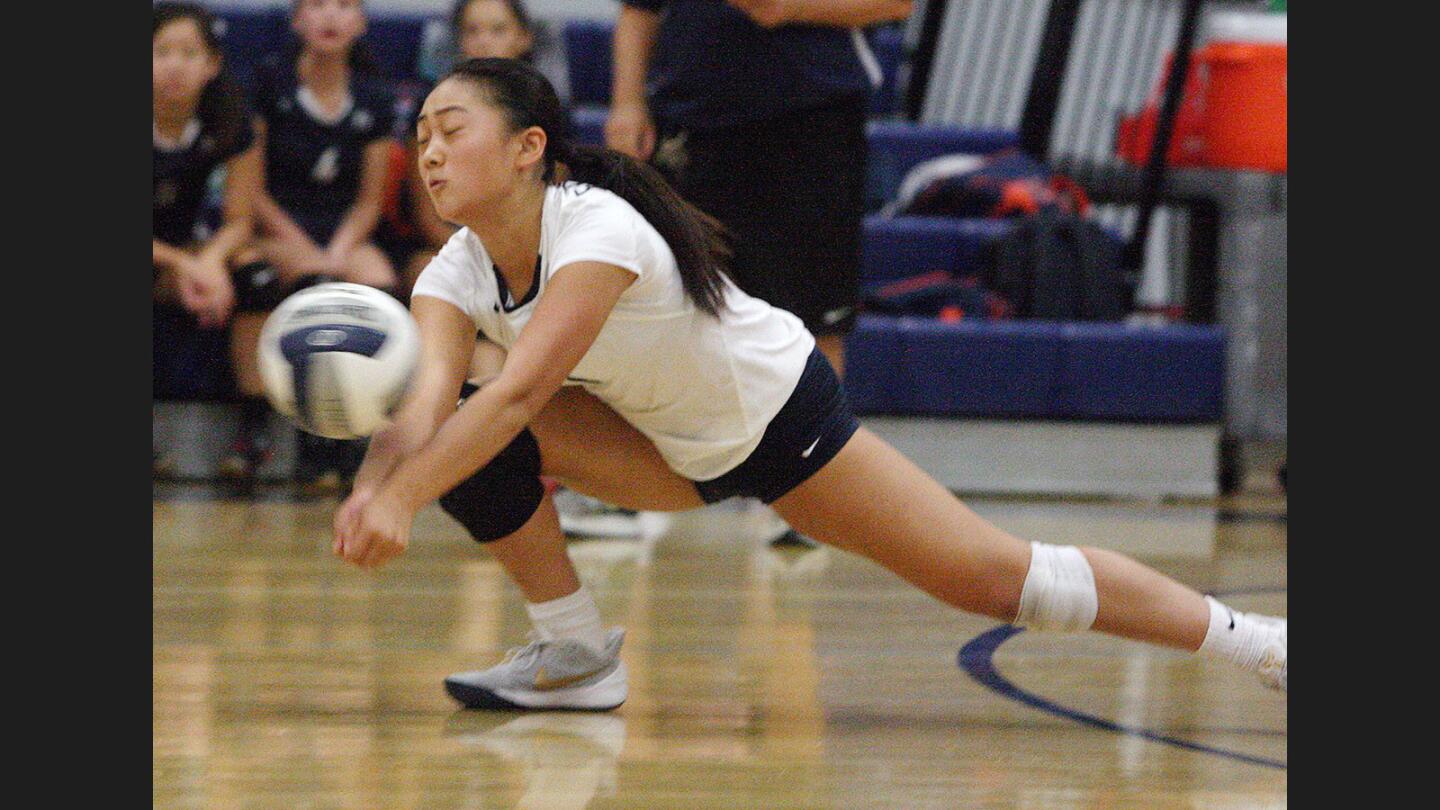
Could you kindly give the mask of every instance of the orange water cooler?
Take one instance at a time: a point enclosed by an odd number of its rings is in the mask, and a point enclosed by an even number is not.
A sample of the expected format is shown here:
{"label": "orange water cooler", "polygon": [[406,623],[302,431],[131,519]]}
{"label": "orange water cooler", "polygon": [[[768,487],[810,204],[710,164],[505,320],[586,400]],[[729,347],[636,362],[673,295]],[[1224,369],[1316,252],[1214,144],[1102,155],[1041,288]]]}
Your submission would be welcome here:
{"label": "orange water cooler", "polygon": [[[1235,13],[1216,13],[1207,20],[1207,43],[1193,52],[1167,156],[1169,165],[1227,168],[1283,173],[1287,171],[1287,103],[1288,65],[1285,14]],[[1169,66],[1169,59],[1149,103],[1137,114],[1120,119],[1116,141],[1117,155],[1134,165],[1146,164]]]}

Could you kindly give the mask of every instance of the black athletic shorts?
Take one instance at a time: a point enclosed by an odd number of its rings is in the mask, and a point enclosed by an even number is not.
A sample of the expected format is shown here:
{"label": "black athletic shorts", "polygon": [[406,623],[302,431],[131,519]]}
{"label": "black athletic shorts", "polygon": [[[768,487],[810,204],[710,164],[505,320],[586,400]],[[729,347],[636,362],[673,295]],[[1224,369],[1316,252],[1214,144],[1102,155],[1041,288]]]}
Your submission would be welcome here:
{"label": "black athletic shorts", "polygon": [[796,314],[814,335],[846,334],[852,329],[858,300],[867,152],[865,96],[857,94],[763,121],[711,130],[688,130],[662,125],[662,136],[653,161],[689,201],[727,226],[733,237],[730,276],[744,292]]}
{"label": "black athletic shorts", "polygon": [[694,483],[706,503],[714,503],[733,496],[755,497],[768,504],[783,496],[817,472],[840,451],[860,426],[852,412],[840,381],[823,354],[816,348],[811,354],[795,390],[767,427],[759,445],[740,465],[715,479]]}

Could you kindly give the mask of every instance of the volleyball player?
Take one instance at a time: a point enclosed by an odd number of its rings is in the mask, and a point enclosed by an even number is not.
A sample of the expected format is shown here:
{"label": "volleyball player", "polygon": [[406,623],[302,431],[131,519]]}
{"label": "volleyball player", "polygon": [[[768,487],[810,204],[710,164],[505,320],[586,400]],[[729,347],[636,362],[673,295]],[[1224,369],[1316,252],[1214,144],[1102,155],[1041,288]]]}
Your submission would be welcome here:
{"label": "volleyball player", "polygon": [[[866,556],[951,606],[1041,630],[1100,632],[1225,658],[1282,690],[1287,681],[1287,621],[1239,613],[1112,550],[1024,542],[980,518],[937,482],[857,423],[830,365],[798,318],[741,292],[724,274],[725,251],[715,222],[681,199],[652,168],[618,153],[571,143],[553,89],[533,68],[512,60],[471,60],[458,65],[429,95],[418,120],[422,175],[439,214],[464,226],[421,274],[411,301],[424,341],[416,382],[392,426],[375,435],[350,496],[334,516],[333,552],[351,563],[374,569],[405,550],[416,510],[435,499],[489,549],[522,591],[539,638],[494,667],[447,677],[448,692],[467,707],[606,710],[622,703],[628,691],[620,628],[607,629],[568,557],[553,505],[538,480],[542,472],[596,496],[637,508],[678,511],[742,494],[769,502],[792,526],[823,542]],[[455,407],[478,329],[509,352],[499,375]],[[554,182],[562,164],[569,180]]]}
{"label": "volleyball player", "polygon": [[[265,258],[277,269],[287,290],[323,280],[350,281],[395,292],[397,278],[389,259],[371,242],[380,214],[392,134],[395,99],[393,91],[374,70],[370,55],[360,40],[367,23],[361,0],[294,0],[291,25],[297,39],[288,51],[267,57],[257,69],[255,96],[257,135],[264,147],[265,187],[255,206],[262,237],[258,244]],[[353,463],[345,459],[356,447],[300,432],[296,480],[336,484]]]}
{"label": "volleyball player", "polygon": [[[232,370],[242,399],[240,431],[219,465],[222,474],[246,477],[269,457],[268,408],[255,360],[259,329],[267,311],[277,303],[274,270],[255,259],[249,244],[253,235],[252,202],[261,184],[261,157],[242,97],[224,71],[214,17],[202,7],[190,3],[160,2],[153,7],[153,197],[152,252],[157,298],[179,301],[204,329],[229,326]],[[202,218],[210,177],[223,168],[222,218],[218,228],[208,233]]]}

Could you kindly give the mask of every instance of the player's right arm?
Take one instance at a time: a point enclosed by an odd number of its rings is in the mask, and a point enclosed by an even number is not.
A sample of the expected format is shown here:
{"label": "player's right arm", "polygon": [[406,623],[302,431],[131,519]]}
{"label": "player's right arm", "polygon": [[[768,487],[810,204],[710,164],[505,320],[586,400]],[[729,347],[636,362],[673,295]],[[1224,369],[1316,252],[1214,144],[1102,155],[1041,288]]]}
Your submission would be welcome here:
{"label": "player's right arm", "polygon": [[475,325],[472,319],[455,305],[432,296],[418,295],[412,298],[411,310],[419,327],[421,346],[419,363],[415,379],[392,421],[372,437],[364,460],[356,475],[352,493],[336,514],[334,523],[336,551],[343,528],[350,522],[398,464],[429,441],[447,418],[455,412],[462,384],[468,375],[475,344]]}
{"label": "player's right arm", "polygon": [[645,82],[660,23],[660,13],[626,4],[622,4],[613,35],[613,56],[612,103],[605,125],[605,141],[607,146],[642,161],[648,160],[655,147],[656,133],[645,93]]}

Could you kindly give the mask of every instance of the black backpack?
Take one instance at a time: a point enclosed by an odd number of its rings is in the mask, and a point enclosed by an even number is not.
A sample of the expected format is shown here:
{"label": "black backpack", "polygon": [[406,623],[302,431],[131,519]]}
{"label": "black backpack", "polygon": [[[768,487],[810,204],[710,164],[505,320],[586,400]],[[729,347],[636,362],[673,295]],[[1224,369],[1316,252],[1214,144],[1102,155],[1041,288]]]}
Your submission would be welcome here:
{"label": "black backpack", "polygon": [[1133,310],[1136,278],[1121,268],[1122,243],[1098,225],[1069,214],[1043,210],[1018,222],[1013,232],[988,246],[984,259],[983,283],[1009,301],[1015,317],[1057,320],[1120,321]]}

